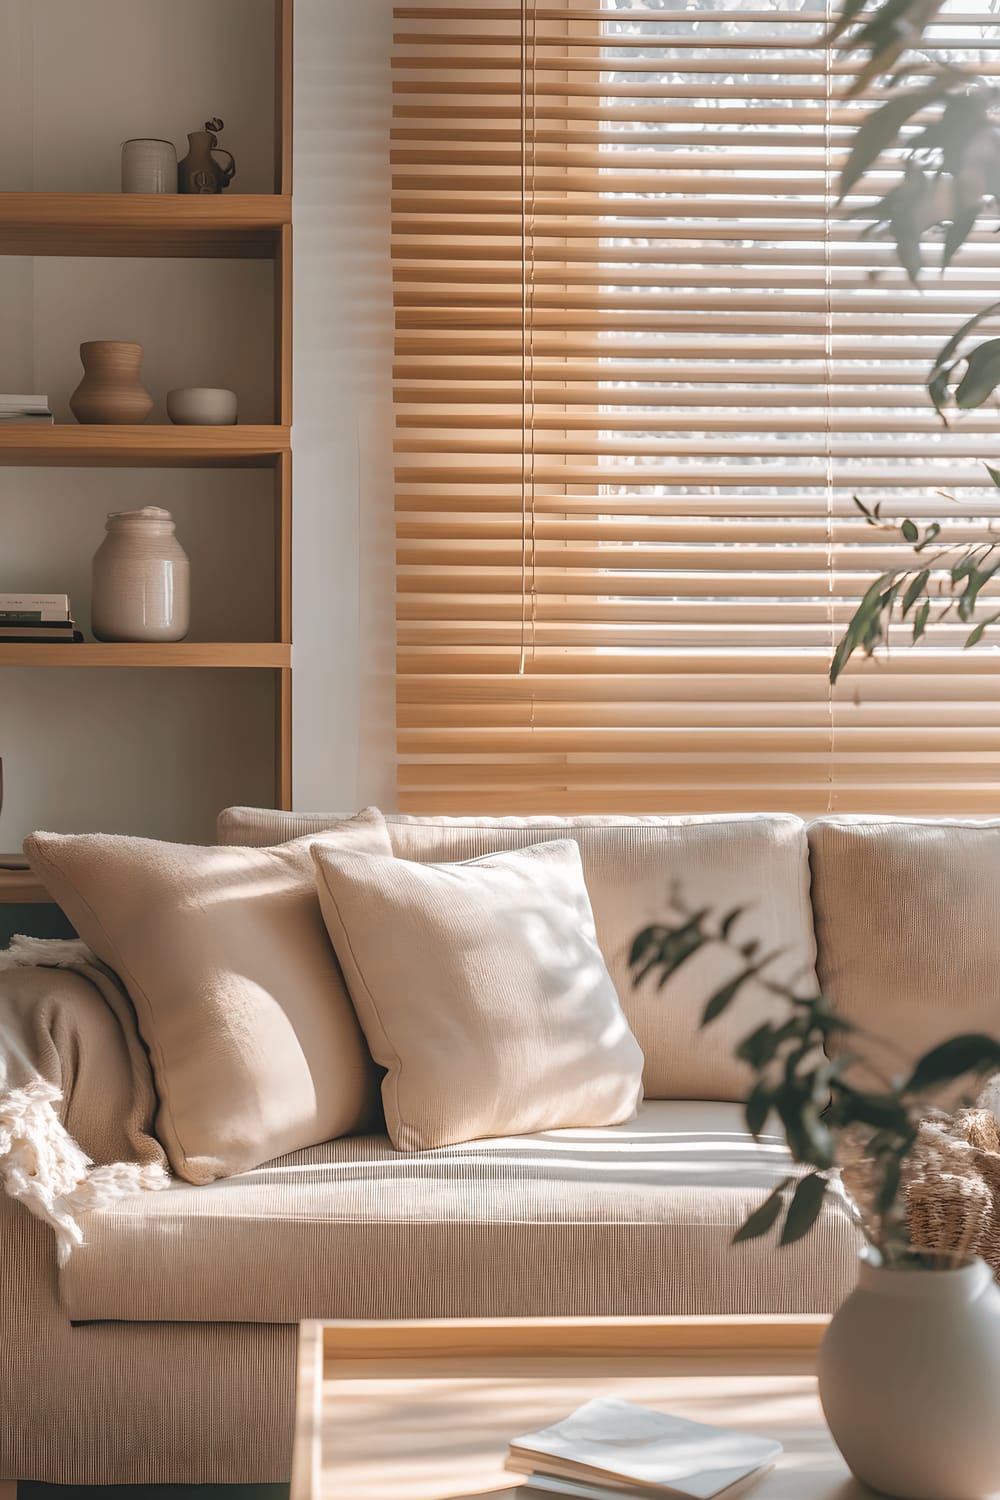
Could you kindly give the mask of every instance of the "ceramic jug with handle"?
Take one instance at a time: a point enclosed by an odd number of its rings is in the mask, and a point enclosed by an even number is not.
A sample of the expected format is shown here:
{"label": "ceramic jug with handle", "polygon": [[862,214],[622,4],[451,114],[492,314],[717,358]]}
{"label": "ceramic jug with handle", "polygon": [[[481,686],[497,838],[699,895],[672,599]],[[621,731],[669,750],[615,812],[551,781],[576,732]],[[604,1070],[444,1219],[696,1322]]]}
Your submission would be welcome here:
{"label": "ceramic jug with handle", "polygon": [[[203,130],[188,134],[189,152],[178,164],[178,180],[180,193],[215,194],[225,191],[236,174],[236,163],[232,154],[218,146],[218,133],[225,123],[220,119],[214,118],[206,122]],[[216,156],[224,156],[229,160],[224,165],[216,160]]]}

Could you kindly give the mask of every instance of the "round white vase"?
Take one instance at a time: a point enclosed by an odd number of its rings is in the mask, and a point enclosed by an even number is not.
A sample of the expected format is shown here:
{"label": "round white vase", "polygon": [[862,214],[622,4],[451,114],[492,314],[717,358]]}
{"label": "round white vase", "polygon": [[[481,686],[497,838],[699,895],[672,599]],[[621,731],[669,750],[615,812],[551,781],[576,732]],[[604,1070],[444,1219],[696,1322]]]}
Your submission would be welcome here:
{"label": "round white vase", "polygon": [[821,1345],[818,1367],[819,1391],[826,1419],[839,1449],[857,1478],[897,1500],[984,1500],[1000,1491],[1000,1290],[983,1260],[969,1257],[951,1269],[887,1268],[862,1260],[858,1285],[835,1314]]}
{"label": "round white vase", "polygon": [[165,642],[182,640],[188,633],[190,621],[190,562],[175,536],[175,524],[169,512],[154,506],[139,510],[109,514],[106,524],[106,536],[92,561],[92,632],[98,640],[112,642]]}

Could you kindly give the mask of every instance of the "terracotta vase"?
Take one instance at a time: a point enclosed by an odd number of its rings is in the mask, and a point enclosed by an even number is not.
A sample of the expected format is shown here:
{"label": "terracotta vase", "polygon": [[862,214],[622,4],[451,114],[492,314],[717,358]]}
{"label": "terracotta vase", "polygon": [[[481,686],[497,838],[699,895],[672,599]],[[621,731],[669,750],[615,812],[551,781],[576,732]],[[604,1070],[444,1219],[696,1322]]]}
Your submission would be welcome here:
{"label": "terracotta vase", "polygon": [[143,348],[140,344],[112,341],[89,341],[80,345],[80,357],[85,372],[82,380],[70,399],[70,408],[78,422],[85,424],[140,424],[146,421],[154,404],[152,398],[142,385],[140,377]]}
{"label": "terracotta vase", "polygon": [[169,512],[153,506],[139,510],[109,514],[106,524],[107,535],[94,556],[92,566],[91,626],[94,636],[100,641],[123,642],[179,641],[187,635],[190,622],[190,562],[175,535],[175,524]]}

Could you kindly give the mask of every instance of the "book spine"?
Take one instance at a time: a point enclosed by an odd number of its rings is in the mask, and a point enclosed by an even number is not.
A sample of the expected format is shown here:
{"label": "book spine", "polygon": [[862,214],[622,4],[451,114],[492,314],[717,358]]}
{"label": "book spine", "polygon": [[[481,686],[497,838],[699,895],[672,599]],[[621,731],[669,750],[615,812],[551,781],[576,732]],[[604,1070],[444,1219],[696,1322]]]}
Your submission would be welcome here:
{"label": "book spine", "polygon": [[0,609],[0,626],[35,624],[65,628],[72,625],[72,621],[65,611],[39,609],[35,610]]}
{"label": "book spine", "polygon": [[9,592],[0,592],[0,611],[23,610],[39,611],[53,615],[60,614],[68,617],[70,610],[70,599],[66,593],[38,594],[29,594]]}
{"label": "book spine", "polygon": [[52,622],[38,621],[26,623],[17,623],[0,621],[0,633],[6,636],[20,637],[29,634],[55,638],[72,635],[75,626],[74,622]]}
{"label": "book spine", "polygon": [[0,394],[0,410],[9,409],[27,409],[31,410],[38,409],[48,409],[48,395],[37,394],[27,395],[6,395]]}

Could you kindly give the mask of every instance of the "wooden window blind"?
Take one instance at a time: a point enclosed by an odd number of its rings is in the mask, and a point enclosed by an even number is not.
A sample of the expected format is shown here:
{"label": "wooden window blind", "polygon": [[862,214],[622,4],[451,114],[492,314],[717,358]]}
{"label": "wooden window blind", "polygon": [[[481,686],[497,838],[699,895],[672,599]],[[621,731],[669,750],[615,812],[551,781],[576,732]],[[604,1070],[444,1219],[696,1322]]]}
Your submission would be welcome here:
{"label": "wooden window blind", "polygon": [[[788,4],[564,3],[514,3],[398,7],[394,53],[393,244],[396,313],[398,716],[400,806],[426,812],[703,812],[759,809],[973,815],[1000,813],[1000,679],[996,647],[961,650],[968,626],[942,624],[927,643],[851,667],[831,697],[827,679],[833,648],[872,574],[898,561],[897,542],[866,526],[853,494],[894,517],[946,515],[948,537],[977,534],[1000,510],[986,470],[998,418],[985,410],[944,431],[923,388],[931,358],[962,319],[996,294],[996,243],[977,231],[946,276],[913,290],[890,247],[836,207],[836,177],[865,101],[843,100],[850,67],[820,45],[829,14]],[[1000,73],[1000,27],[969,9],[944,14],[926,51]],[[882,195],[899,171],[890,157],[851,200]]]}

